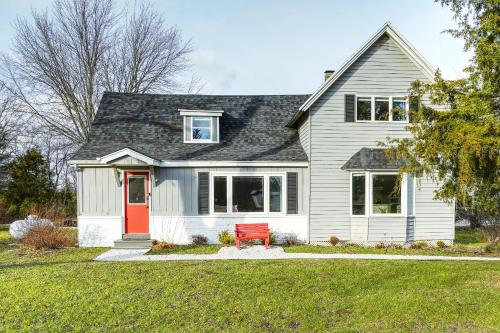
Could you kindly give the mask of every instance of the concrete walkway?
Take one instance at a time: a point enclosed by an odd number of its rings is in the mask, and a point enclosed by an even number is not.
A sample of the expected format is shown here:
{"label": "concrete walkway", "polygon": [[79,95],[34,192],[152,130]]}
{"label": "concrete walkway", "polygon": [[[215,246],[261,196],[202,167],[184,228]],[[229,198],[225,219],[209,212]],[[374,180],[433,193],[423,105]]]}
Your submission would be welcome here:
{"label": "concrete walkway", "polygon": [[267,251],[263,245],[244,248],[238,250],[234,247],[222,247],[217,254],[180,254],[158,255],[145,255],[150,249],[111,249],[95,258],[96,261],[169,261],[192,260],[248,260],[291,259],[353,259],[376,260],[409,260],[432,261],[493,261],[500,262],[500,258],[494,257],[464,257],[442,256],[404,255],[364,254],[344,254],[340,253],[330,254],[304,253],[286,253],[280,246],[273,246]]}

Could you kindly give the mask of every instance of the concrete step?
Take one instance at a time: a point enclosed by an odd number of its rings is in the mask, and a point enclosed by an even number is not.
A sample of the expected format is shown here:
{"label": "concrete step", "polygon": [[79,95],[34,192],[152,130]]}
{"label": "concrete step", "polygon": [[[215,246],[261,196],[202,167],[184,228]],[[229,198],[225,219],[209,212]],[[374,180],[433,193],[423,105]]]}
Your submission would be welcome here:
{"label": "concrete step", "polygon": [[122,237],[123,240],[150,240],[151,238],[149,233],[145,234],[138,234],[130,233],[128,234],[123,234]]}
{"label": "concrete step", "polygon": [[114,243],[114,248],[117,249],[146,249],[151,248],[152,244],[152,240],[115,240]]}

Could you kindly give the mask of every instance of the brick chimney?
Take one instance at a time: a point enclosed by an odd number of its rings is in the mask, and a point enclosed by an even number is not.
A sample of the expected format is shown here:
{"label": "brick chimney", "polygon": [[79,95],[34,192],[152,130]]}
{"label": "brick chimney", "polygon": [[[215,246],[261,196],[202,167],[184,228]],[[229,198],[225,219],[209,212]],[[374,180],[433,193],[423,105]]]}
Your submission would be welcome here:
{"label": "brick chimney", "polygon": [[329,77],[333,75],[335,71],[333,70],[325,70],[324,73],[324,80],[326,81]]}

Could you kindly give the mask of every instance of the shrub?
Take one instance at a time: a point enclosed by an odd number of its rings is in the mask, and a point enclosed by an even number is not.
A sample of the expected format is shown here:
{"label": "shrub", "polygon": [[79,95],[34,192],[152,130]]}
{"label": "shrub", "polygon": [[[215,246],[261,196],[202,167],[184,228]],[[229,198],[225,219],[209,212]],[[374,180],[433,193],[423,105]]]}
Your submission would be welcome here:
{"label": "shrub", "polygon": [[66,247],[73,247],[76,243],[76,234],[70,230],[56,227],[49,225],[45,225],[41,224],[29,230],[19,241],[24,247],[40,250],[42,249],[47,250],[58,249]]}
{"label": "shrub", "polygon": [[439,248],[441,248],[441,249],[446,247],[446,245],[444,241],[439,240],[439,241],[436,242],[436,246]]}
{"label": "shrub", "polygon": [[362,246],[356,243],[346,243],[345,242],[344,247],[349,248],[362,248]]}
{"label": "shrub", "polygon": [[277,236],[274,232],[270,231],[269,234],[270,245],[271,244],[277,244]]}
{"label": "shrub", "polygon": [[375,248],[380,249],[385,249],[386,247],[384,243],[377,243],[375,246]]}
{"label": "shrub", "polygon": [[341,240],[337,237],[333,235],[332,235],[329,240],[332,246],[336,246],[340,241]]}
{"label": "shrub", "polygon": [[428,243],[424,241],[418,241],[411,244],[410,248],[413,249],[423,249],[428,247]]}
{"label": "shrub", "polygon": [[152,243],[152,249],[154,250],[171,249],[176,247],[177,245],[173,243],[161,241],[154,240]]}
{"label": "shrub", "polygon": [[485,253],[496,253],[500,252],[500,244],[498,243],[487,243],[489,244],[485,245],[484,250]]}
{"label": "shrub", "polygon": [[283,242],[285,246],[293,246],[298,244],[297,236],[292,234],[293,235],[287,235],[283,238]]}
{"label": "shrub", "polygon": [[228,230],[224,230],[218,234],[218,239],[220,243],[227,246],[229,245],[233,245],[235,242],[234,234],[233,236]]}
{"label": "shrub", "polygon": [[206,245],[208,242],[208,240],[206,236],[200,234],[192,236],[192,241],[194,245]]}

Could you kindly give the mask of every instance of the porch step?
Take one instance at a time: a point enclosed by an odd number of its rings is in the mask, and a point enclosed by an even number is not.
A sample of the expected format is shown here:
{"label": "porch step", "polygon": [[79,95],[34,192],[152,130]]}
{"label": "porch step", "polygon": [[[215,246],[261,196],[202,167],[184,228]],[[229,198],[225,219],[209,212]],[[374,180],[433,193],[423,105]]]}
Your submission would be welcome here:
{"label": "porch step", "polygon": [[117,249],[146,249],[151,248],[152,244],[152,240],[140,240],[142,239],[134,240],[129,239],[127,240],[115,240],[114,243],[114,248]]}
{"label": "porch step", "polygon": [[149,233],[145,234],[136,234],[130,233],[128,234],[123,234],[122,237],[123,240],[150,240],[151,238]]}

